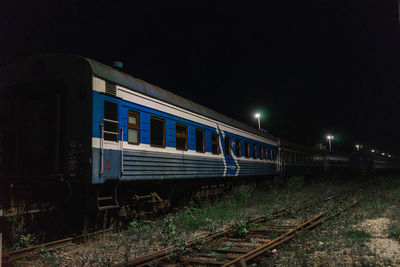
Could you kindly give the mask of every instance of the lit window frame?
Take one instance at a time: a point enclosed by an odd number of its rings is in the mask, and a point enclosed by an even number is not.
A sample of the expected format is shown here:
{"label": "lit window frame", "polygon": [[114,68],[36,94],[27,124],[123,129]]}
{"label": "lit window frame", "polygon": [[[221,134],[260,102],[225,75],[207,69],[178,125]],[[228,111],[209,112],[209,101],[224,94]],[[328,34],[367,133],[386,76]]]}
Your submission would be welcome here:
{"label": "lit window frame", "polygon": [[238,138],[236,138],[235,141],[235,151],[236,157],[240,157],[242,156],[241,153],[242,152],[241,149],[241,140]]}
{"label": "lit window frame", "polygon": [[[182,123],[176,123],[175,131],[175,135],[176,139],[179,138],[184,138],[185,140],[185,147],[182,149],[177,147],[177,143],[175,144],[176,150],[187,151],[188,149],[188,137],[187,139],[188,133],[188,129],[187,125],[186,125]],[[184,135],[180,133],[177,132],[177,128],[178,126],[184,128],[185,128],[185,133]]]}
{"label": "lit window frame", "polygon": [[250,146],[249,142],[245,142],[245,156],[246,158],[250,158]]}
{"label": "lit window frame", "polygon": [[[128,110],[128,115],[127,126],[128,124],[127,138],[128,144],[139,145],[140,143],[140,113],[136,111],[130,110]],[[137,138],[138,142],[129,142],[129,129],[132,129],[137,130],[138,135]],[[136,118],[136,124],[133,124],[129,123],[129,117],[132,116]]]}
{"label": "lit window frame", "polygon": [[[211,150],[212,154],[217,155],[221,154],[220,153],[219,142],[219,134],[217,133],[212,133],[211,136],[211,148],[212,148]],[[216,152],[218,153],[214,153],[213,149],[213,145],[217,146],[216,147]],[[213,137],[217,137],[214,139],[217,141],[214,141]]]}

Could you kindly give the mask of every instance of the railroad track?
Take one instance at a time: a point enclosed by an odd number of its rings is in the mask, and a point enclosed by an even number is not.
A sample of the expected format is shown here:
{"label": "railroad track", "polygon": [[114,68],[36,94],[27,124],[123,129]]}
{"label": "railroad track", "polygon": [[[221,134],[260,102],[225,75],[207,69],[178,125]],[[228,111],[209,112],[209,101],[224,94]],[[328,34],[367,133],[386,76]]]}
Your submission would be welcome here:
{"label": "railroad track", "polygon": [[26,248],[15,250],[3,252],[2,259],[4,266],[11,266],[15,262],[21,259],[25,258],[29,258],[39,255],[41,249],[45,249],[50,250],[62,248],[74,245],[77,243],[81,242],[98,235],[106,233],[112,230],[111,228],[102,230],[82,235],[77,236],[54,241],[38,245]]}
{"label": "railroad track", "polygon": [[[133,266],[167,266],[173,264],[173,266],[244,266],[258,261],[262,262],[263,257],[267,256],[277,247],[289,241],[299,235],[313,229],[325,221],[341,214],[347,209],[354,207],[360,201],[356,201],[345,208],[338,209],[338,211],[331,209],[323,212],[319,212],[314,216],[296,225],[288,223],[284,224],[279,224],[273,223],[273,220],[280,217],[288,211],[286,208],[275,212],[269,216],[256,217],[245,222],[254,225],[247,234],[242,237],[232,235],[233,231],[232,227],[227,227],[218,233],[193,240],[187,242],[186,250],[182,252],[179,247],[172,246],[159,251],[152,252],[146,255],[138,257],[128,262],[114,265],[112,267]],[[343,202],[348,200],[347,196],[337,202]],[[334,199],[334,196],[325,200]]]}

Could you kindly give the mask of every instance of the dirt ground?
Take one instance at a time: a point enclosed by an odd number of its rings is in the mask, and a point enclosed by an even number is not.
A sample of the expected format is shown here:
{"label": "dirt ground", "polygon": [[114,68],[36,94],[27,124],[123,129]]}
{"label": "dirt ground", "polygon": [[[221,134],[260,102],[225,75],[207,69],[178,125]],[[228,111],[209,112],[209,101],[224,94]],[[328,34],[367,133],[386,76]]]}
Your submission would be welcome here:
{"label": "dirt ground", "polygon": [[[356,188],[357,192],[355,198],[360,200],[360,204],[317,228],[311,233],[300,237],[285,246],[280,247],[273,256],[264,260],[263,266],[400,266],[400,177],[379,177],[374,179],[357,183],[359,187],[364,186],[364,188]],[[344,187],[355,186],[354,182],[343,183]]]}
{"label": "dirt ground", "polygon": [[302,215],[304,220],[316,215],[316,210],[323,211],[331,207],[327,204],[323,206],[321,200],[335,196],[351,193],[351,201],[357,201],[357,205],[348,210],[340,206],[334,206],[340,214],[307,234],[301,235],[276,250],[262,262],[259,266],[400,266],[400,177],[376,177],[372,179],[343,179],[337,178],[313,180],[308,180],[300,177],[291,180],[287,186],[250,194],[243,194],[246,198],[242,205],[237,205],[233,215],[220,214],[226,211],[227,207],[200,209],[186,209],[179,214],[153,221],[136,222],[125,230],[115,233],[108,233],[99,238],[80,245],[72,245],[68,248],[58,251],[49,251],[43,250],[37,259],[20,261],[16,266],[109,266],[114,263],[125,262],[133,258],[172,244],[184,246],[184,240],[209,231],[216,231],[224,225],[235,223],[235,217],[242,219],[246,216],[264,215],[280,207],[288,206],[295,209],[306,203],[314,209],[305,209]]}

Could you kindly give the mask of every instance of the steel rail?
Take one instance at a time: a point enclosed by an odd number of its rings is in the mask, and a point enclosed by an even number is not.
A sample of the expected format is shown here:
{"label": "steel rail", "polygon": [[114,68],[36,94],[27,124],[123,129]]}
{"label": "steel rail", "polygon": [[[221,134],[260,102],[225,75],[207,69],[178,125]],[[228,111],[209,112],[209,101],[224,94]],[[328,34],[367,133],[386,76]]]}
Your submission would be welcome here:
{"label": "steel rail", "polygon": [[[112,267],[135,266],[146,266],[150,264],[155,263],[164,259],[174,254],[179,248],[176,246],[171,246],[161,250],[152,252],[148,254],[141,256],[135,258],[126,263],[119,263],[112,265]],[[224,228],[219,232],[214,234],[208,233],[198,238],[187,241],[187,248],[192,247],[197,244],[210,241],[226,235],[232,230],[232,226],[228,226]],[[267,218],[264,216],[258,216],[253,218],[246,221],[246,223],[253,223],[261,221]],[[284,213],[288,209],[284,208],[285,209],[280,209],[275,211],[270,214],[271,215],[278,217]]]}
{"label": "steel rail", "polygon": [[328,210],[323,213],[318,215],[298,226],[290,230],[284,234],[276,238],[268,243],[261,246],[251,251],[244,255],[242,255],[233,260],[222,265],[222,267],[231,266],[247,266],[247,262],[248,262],[271,250],[288,241],[298,235],[306,231],[311,230],[325,221],[332,219],[334,217],[341,215],[344,211],[354,207],[364,200],[359,200],[347,207],[346,209],[326,217],[329,212]]}
{"label": "steel rail", "polygon": [[86,234],[54,241],[34,246],[26,248],[15,250],[3,252],[2,259],[4,264],[9,264],[19,259],[26,257],[31,257],[40,253],[38,250],[42,248],[53,249],[65,246],[83,239],[96,235],[108,232],[112,230],[111,228],[102,230]]}
{"label": "steel rail", "polygon": [[251,259],[260,255],[261,254],[266,252],[266,251],[271,249],[274,245],[279,244],[288,240],[289,240],[294,237],[296,231],[308,226],[312,223],[324,216],[326,212],[322,214],[320,214],[301,224],[290,230],[284,234],[276,238],[268,243],[261,246],[233,260],[222,265],[224,267],[234,265],[244,261],[246,262]]}
{"label": "steel rail", "polygon": [[[134,266],[147,266],[153,264],[157,264],[157,262],[161,261],[171,256],[174,256],[178,249],[176,246],[172,246],[156,251],[151,252],[145,255],[137,257],[127,262],[123,263],[119,263],[112,265],[113,267]],[[197,244],[211,241],[223,236],[226,236],[232,230],[232,226],[227,226],[217,233],[213,234],[206,234],[196,239],[187,241],[187,248],[190,248]],[[249,223],[259,222],[267,219],[271,219],[270,216],[272,215],[276,218],[282,215],[283,213],[288,211],[288,208],[283,208],[273,212],[267,216],[258,216],[248,220],[244,222]],[[328,201],[335,198],[335,196],[331,196],[321,201],[322,202]]]}

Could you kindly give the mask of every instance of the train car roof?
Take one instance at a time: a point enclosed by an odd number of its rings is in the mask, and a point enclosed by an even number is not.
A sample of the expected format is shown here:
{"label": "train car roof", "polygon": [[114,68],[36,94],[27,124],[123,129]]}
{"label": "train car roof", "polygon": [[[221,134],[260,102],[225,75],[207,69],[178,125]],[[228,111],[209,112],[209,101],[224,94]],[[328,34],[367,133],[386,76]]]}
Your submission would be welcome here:
{"label": "train car roof", "polygon": [[179,107],[218,121],[268,139],[277,141],[277,138],[269,134],[263,133],[257,129],[208,108],[156,86],[111,67],[88,58],[81,57],[88,62],[94,75],[98,77],[146,95],[166,102]]}
{"label": "train car roof", "polygon": [[[49,64],[57,64],[56,62],[60,60],[65,64],[79,64],[80,61],[87,66],[94,76],[127,88],[129,89],[165,102],[184,109],[212,119],[217,121],[259,136],[266,138],[270,140],[276,141],[279,139],[272,135],[261,132],[255,128],[243,123],[189,100],[156,86],[118,70],[89,58],[71,54],[53,53],[45,53],[47,54],[42,54],[19,58],[5,65],[0,66],[0,69],[12,68],[16,72],[21,71],[21,66],[25,66],[26,63],[30,62],[30,65],[34,65],[34,62],[43,60],[53,62]],[[0,76],[4,79],[15,82],[14,76],[5,74]]]}

